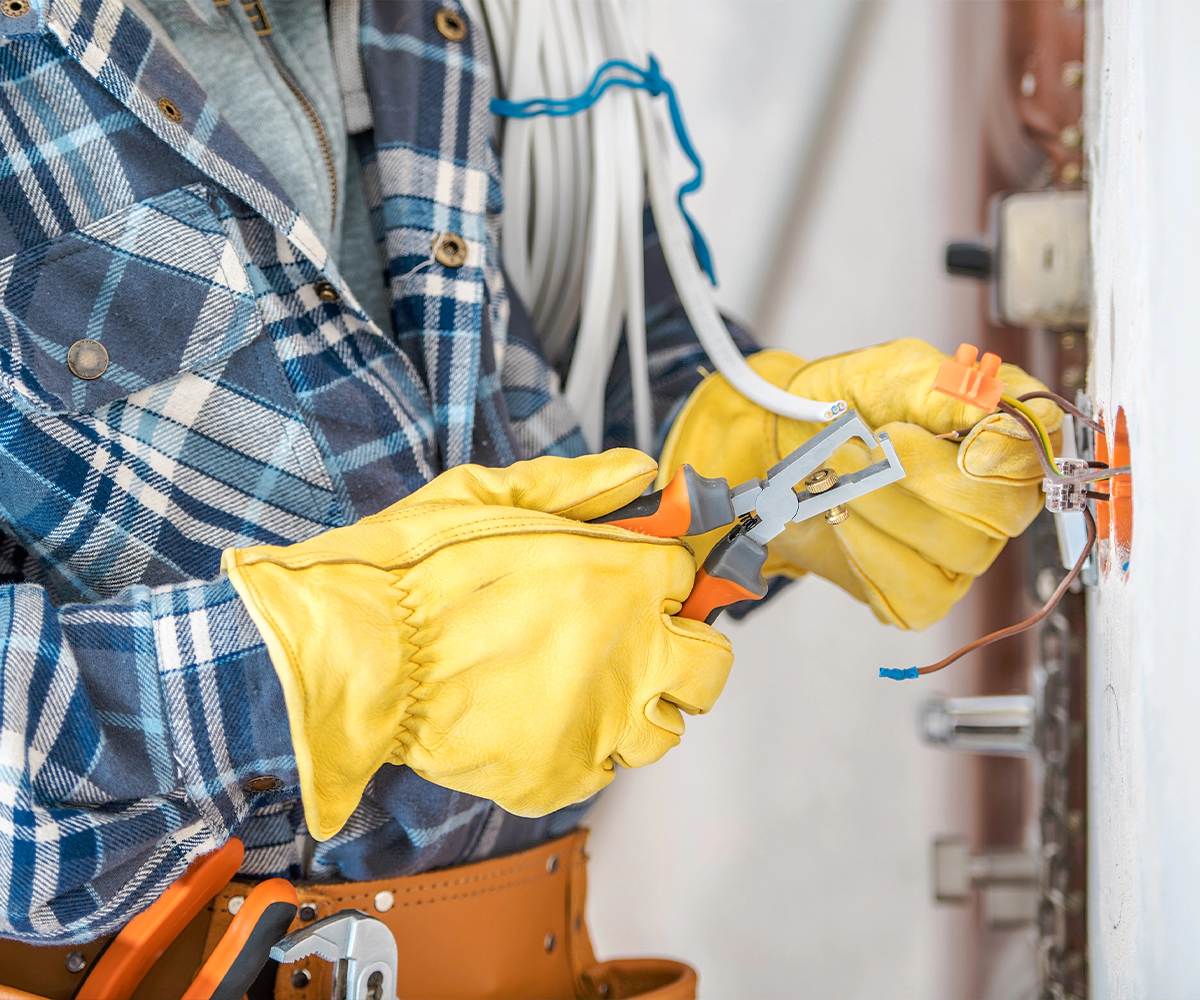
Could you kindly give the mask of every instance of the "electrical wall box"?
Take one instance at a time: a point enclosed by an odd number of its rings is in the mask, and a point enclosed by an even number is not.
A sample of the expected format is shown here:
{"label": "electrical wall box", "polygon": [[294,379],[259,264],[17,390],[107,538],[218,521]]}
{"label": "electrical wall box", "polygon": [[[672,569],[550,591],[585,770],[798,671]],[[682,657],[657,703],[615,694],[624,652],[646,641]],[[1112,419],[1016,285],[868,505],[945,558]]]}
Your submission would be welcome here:
{"label": "electrical wall box", "polygon": [[1087,191],[1081,190],[1045,190],[997,195],[991,206],[991,233],[976,240],[952,243],[946,249],[946,266],[949,273],[991,282],[991,309],[994,320],[1005,325],[1063,330],[1086,330],[1089,317],[1090,251]]}

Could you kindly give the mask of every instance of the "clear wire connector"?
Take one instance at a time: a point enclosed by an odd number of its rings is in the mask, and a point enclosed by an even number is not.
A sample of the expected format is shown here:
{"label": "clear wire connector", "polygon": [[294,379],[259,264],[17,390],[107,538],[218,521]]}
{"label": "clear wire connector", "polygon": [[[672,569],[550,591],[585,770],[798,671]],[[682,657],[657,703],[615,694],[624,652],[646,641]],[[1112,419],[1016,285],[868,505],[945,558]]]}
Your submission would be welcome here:
{"label": "clear wire connector", "polygon": [[[1080,512],[1087,509],[1089,483],[1045,477],[1043,481],[1046,509],[1055,513]],[[1086,460],[1071,458],[1055,458],[1054,462],[1060,473],[1065,476],[1081,475],[1089,471],[1089,465]]]}

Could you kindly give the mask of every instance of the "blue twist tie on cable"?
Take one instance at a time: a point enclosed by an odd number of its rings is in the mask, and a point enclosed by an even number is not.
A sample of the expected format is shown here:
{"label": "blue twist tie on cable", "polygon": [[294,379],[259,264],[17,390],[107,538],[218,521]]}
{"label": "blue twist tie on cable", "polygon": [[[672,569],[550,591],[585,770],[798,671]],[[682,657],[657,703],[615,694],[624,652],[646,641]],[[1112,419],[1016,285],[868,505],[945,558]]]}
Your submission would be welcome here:
{"label": "blue twist tie on cable", "polygon": [[904,669],[880,667],[879,670],[879,677],[896,680],[917,679],[919,675],[919,671],[917,667],[912,667]]}
{"label": "blue twist tie on cable", "polygon": [[[619,86],[645,91],[654,97],[665,95],[676,138],[680,147],[695,169],[694,177],[679,187],[676,198],[677,204],[690,231],[695,255],[700,266],[712,284],[716,284],[714,264],[703,234],[683,203],[684,196],[699,190],[703,183],[703,165],[690,140],[673,86],[661,73],[658,62],[652,54],[645,70],[625,60],[611,59],[599,67],[585,90],[575,97],[563,99],[537,98],[519,102],[491,99],[490,110],[496,116],[525,119],[543,115],[554,117],[567,117],[590,109],[611,86]],[[632,76],[617,75],[619,70]]]}

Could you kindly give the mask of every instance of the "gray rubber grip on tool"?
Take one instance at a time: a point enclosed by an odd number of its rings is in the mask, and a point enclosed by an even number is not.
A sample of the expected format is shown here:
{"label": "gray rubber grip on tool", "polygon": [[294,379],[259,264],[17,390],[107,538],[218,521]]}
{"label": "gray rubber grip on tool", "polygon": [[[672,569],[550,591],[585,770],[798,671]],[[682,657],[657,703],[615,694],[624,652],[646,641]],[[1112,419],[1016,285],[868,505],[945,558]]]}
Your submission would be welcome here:
{"label": "gray rubber grip on tool", "polygon": [[[768,555],[767,548],[740,531],[723,539],[710,553],[706,559],[703,567],[708,576],[732,581],[760,599],[767,594],[768,585],[761,572]],[[712,609],[706,619],[706,624],[713,624],[725,607]]]}
{"label": "gray rubber grip on tool", "polygon": [[684,465],[682,469],[688,490],[691,512],[691,519],[687,535],[697,535],[731,524],[735,519],[729,485],[724,478],[707,478],[700,475],[689,465]]}

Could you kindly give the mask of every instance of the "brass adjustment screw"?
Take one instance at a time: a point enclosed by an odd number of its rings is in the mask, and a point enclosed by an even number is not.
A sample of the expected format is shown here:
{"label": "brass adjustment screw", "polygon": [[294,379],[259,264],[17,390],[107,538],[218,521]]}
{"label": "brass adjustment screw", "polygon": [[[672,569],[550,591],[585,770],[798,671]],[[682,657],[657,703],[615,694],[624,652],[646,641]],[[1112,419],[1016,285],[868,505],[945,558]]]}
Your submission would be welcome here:
{"label": "brass adjustment screw", "polygon": [[837,525],[842,523],[848,519],[850,515],[849,509],[844,506],[839,504],[829,509],[824,516],[827,523],[831,525]]}
{"label": "brass adjustment screw", "polygon": [[804,488],[810,495],[820,495],[835,487],[838,481],[836,472],[829,468],[822,468],[809,475],[804,482]]}

